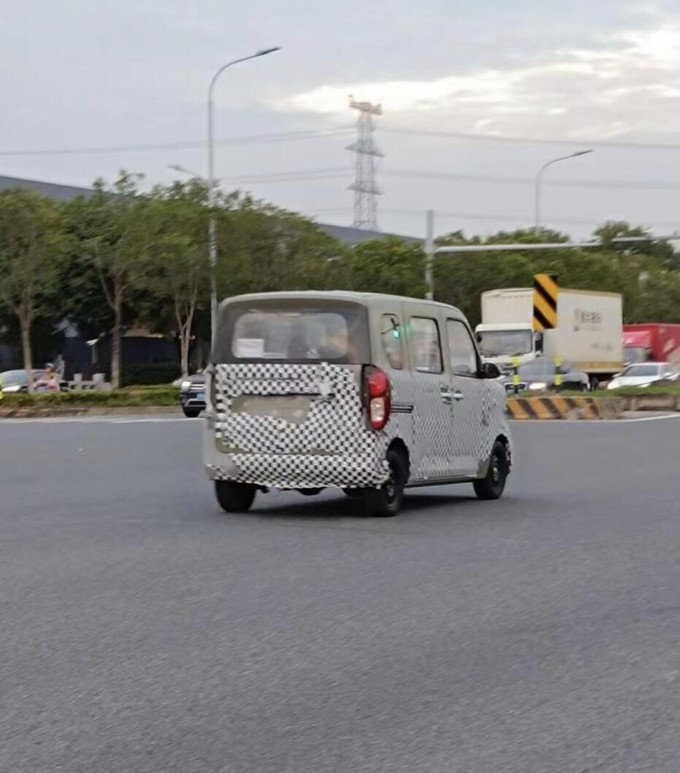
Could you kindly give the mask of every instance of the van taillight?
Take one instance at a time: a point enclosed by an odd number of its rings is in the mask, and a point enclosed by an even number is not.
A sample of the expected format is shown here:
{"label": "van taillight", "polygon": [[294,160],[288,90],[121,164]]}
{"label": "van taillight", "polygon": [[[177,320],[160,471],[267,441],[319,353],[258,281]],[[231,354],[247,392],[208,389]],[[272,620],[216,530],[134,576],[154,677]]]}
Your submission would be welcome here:
{"label": "van taillight", "polygon": [[216,370],[214,365],[210,370],[208,375],[210,384],[210,389],[209,393],[210,405],[214,411],[216,404]]}
{"label": "van taillight", "polygon": [[376,367],[367,367],[364,372],[364,381],[365,387],[364,391],[367,414],[367,420],[370,428],[377,431],[382,430],[389,421],[391,410],[391,386],[389,378],[385,372]]}

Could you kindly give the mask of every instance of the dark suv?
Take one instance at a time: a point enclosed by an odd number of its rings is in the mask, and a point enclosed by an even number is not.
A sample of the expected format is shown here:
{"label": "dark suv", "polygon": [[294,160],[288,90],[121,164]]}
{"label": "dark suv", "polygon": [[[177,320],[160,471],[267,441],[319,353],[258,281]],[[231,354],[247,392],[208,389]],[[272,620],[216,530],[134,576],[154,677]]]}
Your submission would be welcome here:
{"label": "dark suv", "polygon": [[206,409],[206,397],[205,393],[206,385],[206,380],[203,373],[199,373],[182,380],[180,387],[180,404],[185,415],[190,418],[198,417],[201,412]]}

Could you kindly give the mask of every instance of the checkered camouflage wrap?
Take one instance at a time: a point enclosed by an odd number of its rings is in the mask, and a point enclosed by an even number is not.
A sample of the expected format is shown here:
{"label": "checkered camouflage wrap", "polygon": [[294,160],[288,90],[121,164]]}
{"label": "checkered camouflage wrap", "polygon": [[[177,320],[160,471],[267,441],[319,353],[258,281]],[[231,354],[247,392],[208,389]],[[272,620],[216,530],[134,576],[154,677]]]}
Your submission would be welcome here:
{"label": "checkered camouflage wrap", "polygon": [[[215,437],[224,450],[229,450],[229,465],[214,469],[215,477],[279,488],[356,487],[381,485],[388,476],[385,458],[388,434],[371,432],[365,425],[357,373],[353,369],[324,363],[309,365],[281,363],[218,365],[213,376],[216,380]],[[252,415],[232,409],[238,398],[244,396],[303,396],[309,399],[308,413],[296,422],[269,415]]]}
{"label": "checkered camouflage wrap", "polygon": [[[357,368],[327,364],[262,363],[258,364],[223,364],[215,366],[215,397],[212,447],[206,459],[209,476],[268,487],[297,489],[333,487],[349,488],[380,485],[387,479],[386,450],[397,437],[409,451],[411,483],[484,473],[494,441],[499,435],[510,436],[505,417],[505,393],[502,386],[491,381],[437,374],[390,370],[393,412],[385,431],[376,433],[366,427]],[[238,409],[238,401],[245,396],[294,396],[309,398],[301,416],[281,418],[271,415],[255,415]],[[453,469],[453,458],[472,460],[472,467]],[[465,396],[459,402],[451,397],[456,390]]]}

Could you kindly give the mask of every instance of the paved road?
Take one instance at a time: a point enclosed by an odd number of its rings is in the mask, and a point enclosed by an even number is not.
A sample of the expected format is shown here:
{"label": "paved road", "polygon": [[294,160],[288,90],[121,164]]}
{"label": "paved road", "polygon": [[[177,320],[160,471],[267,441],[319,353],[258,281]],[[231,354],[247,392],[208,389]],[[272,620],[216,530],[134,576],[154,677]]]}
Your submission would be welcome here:
{"label": "paved road", "polygon": [[413,494],[402,517],[388,520],[366,520],[342,497],[303,500],[291,494],[264,498],[252,515],[231,517],[218,513],[198,462],[199,422],[1,424],[0,433],[0,769],[4,773],[321,773],[550,773],[678,772],[680,768],[680,422],[670,420],[625,424],[516,424],[518,464],[507,497],[502,503],[477,503],[466,487]]}

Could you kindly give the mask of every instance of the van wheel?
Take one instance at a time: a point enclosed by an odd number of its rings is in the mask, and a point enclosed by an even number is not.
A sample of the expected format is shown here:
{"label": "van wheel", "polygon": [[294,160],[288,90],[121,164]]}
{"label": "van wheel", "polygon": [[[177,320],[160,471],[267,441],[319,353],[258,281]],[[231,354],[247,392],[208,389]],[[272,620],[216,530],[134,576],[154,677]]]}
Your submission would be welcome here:
{"label": "van wheel", "polygon": [[251,485],[220,480],[215,482],[215,492],[217,500],[219,504],[226,513],[240,513],[247,512],[251,507],[254,501],[256,493],[256,488]]}
{"label": "van wheel", "polygon": [[494,445],[492,450],[487,473],[484,478],[473,482],[473,487],[478,498],[482,500],[495,500],[500,498],[503,493],[509,473],[507,451],[505,446],[501,441],[497,440]]}
{"label": "van wheel", "polygon": [[401,453],[395,450],[389,450],[386,457],[390,470],[390,478],[378,489],[371,488],[364,491],[364,501],[367,514],[376,517],[389,517],[397,515],[401,507],[408,474],[406,461]]}

